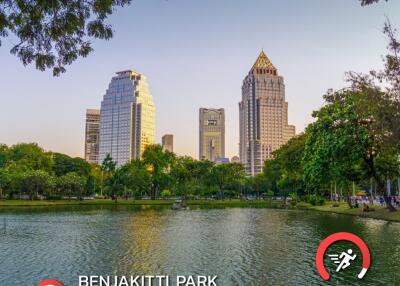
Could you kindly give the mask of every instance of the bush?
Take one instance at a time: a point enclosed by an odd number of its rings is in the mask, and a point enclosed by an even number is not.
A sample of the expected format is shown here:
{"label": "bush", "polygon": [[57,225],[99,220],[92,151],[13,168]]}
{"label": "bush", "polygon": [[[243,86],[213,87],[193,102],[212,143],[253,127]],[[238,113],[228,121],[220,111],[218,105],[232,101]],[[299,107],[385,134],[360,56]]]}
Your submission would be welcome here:
{"label": "bush", "polygon": [[322,197],[321,197],[317,199],[317,204],[321,206],[325,204],[325,199]]}
{"label": "bush", "polygon": [[293,200],[291,200],[290,203],[291,206],[296,206],[297,205],[297,201]]}
{"label": "bush", "polygon": [[309,198],[309,202],[312,206],[316,206],[317,204],[317,198],[314,196]]}
{"label": "bush", "polygon": [[311,196],[309,199],[309,203],[314,206],[320,205],[318,206],[320,206],[324,205],[325,201],[326,200],[322,197],[316,196]]}
{"label": "bush", "polygon": [[171,196],[171,192],[168,190],[163,190],[160,194],[161,197],[163,198],[170,197]]}

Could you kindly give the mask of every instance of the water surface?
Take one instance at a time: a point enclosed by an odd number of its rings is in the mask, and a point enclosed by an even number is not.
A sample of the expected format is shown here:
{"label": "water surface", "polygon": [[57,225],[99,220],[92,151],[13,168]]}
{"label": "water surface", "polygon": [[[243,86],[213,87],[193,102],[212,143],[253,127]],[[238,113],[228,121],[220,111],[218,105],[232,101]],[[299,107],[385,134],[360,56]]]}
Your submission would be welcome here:
{"label": "water surface", "polygon": [[[72,206],[68,207],[22,208],[0,210],[0,285],[33,285],[43,278],[54,277],[68,285],[78,285],[78,275],[168,275],[172,277],[178,275],[218,275],[218,285],[228,286],[237,285],[400,285],[400,224],[383,221],[309,211],[294,211],[270,209],[235,208],[219,209],[197,209],[186,211],[173,211],[167,208],[124,206]],[[338,231],[350,231],[362,237],[368,244],[372,253],[372,267],[360,284],[356,276],[361,268],[361,260],[357,259],[346,271],[333,275],[329,283],[322,282],[315,270],[314,263],[315,251],[320,241],[328,235]],[[350,245],[339,244],[333,247],[329,252],[344,251]],[[330,273],[334,273],[334,264],[326,260]],[[2,225],[6,219],[6,231]]]}

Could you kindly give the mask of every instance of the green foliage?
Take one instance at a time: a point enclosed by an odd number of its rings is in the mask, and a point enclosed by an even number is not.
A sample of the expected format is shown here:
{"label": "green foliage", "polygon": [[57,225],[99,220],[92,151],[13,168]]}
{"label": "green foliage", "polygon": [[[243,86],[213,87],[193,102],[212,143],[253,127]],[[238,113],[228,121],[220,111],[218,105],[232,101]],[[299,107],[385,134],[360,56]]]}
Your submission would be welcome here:
{"label": "green foliage", "polygon": [[313,196],[310,197],[308,201],[312,206],[316,206],[318,205],[320,206],[324,205],[325,201],[326,200],[322,197],[313,195]]}
{"label": "green foliage", "polygon": [[168,188],[171,183],[170,171],[175,161],[175,155],[168,151],[164,151],[161,145],[149,145],[145,150],[142,155],[144,164],[149,172],[151,180],[151,198],[155,199],[160,189]]}
{"label": "green foliage", "polygon": [[58,153],[53,153],[53,161],[54,159],[53,169],[56,176],[62,176],[67,174],[71,172],[73,172],[81,176],[88,177],[91,171],[91,167],[90,164],[83,159],[81,158],[72,158],[66,155]]}
{"label": "green foliage", "polygon": [[116,7],[130,4],[131,0],[89,0],[85,1],[75,0],[32,1],[24,0],[17,1],[9,0],[0,0],[0,39],[8,37],[11,32],[20,40],[11,50],[11,54],[17,55],[25,66],[34,62],[37,69],[43,71],[49,68],[53,68],[53,74],[57,76],[65,71],[65,66],[69,65],[79,57],[86,57],[93,49],[91,45],[91,39],[110,39],[113,35],[112,27],[106,21]]}
{"label": "green foliage", "polygon": [[171,192],[168,190],[163,190],[160,194],[161,197],[163,198],[167,198],[171,196]]}
{"label": "green foliage", "polygon": [[236,163],[231,163],[229,164],[222,164],[213,166],[209,174],[209,183],[218,187],[219,191],[218,196],[221,200],[225,198],[225,191],[227,187],[232,185],[239,186],[244,183],[245,173],[244,168],[242,164]]}
{"label": "green foliage", "polygon": [[8,151],[8,156],[6,164],[9,168],[12,168],[20,171],[37,170],[43,170],[47,172],[51,173],[53,162],[51,156],[51,154],[46,152],[36,144],[32,143],[23,143],[12,146]]}
{"label": "green foliage", "polygon": [[52,188],[54,184],[53,178],[49,174],[44,171],[40,170],[30,170],[23,173],[19,180],[20,187],[21,191],[29,195],[30,199],[36,198],[41,195],[46,195]]}
{"label": "green foliage", "polygon": [[295,191],[301,191],[303,188],[303,164],[302,160],[304,153],[305,143],[308,137],[307,133],[295,137],[290,140],[278,150],[274,151],[271,159],[265,161],[263,172],[265,185],[266,189],[275,193],[287,194],[287,193]]}
{"label": "green foliage", "polygon": [[110,154],[107,154],[102,163],[101,167],[104,172],[111,173],[115,171],[116,166],[117,162],[113,161],[112,156],[111,158]]}
{"label": "green foliage", "polygon": [[78,197],[80,199],[82,197],[84,189],[85,183],[85,178],[80,176],[77,174],[72,172],[67,174],[60,177],[56,180],[56,184],[57,188],[61,193],[70,198],[74,196]]}

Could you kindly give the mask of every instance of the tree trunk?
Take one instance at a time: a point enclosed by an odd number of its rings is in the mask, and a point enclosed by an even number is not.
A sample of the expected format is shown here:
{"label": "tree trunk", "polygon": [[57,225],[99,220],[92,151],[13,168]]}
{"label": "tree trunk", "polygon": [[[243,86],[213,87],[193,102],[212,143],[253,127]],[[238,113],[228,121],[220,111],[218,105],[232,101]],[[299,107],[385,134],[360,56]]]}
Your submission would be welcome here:
{"label": "tree trunk", "polygon": [[224,200],[224,186],[220,186],[220,199],[223,200]]}
{"label": "tree trunk", "polygon": [[385,186],[381,181],[380,179],[375,178],[375,179],[377,183],[377,187],[378,191],[382,194],[385,201],[386,205],[389,210],[389,211],[393,212],[397,211],[395,207],[392,205],[391,201],[387,195],[386,191]]}
{"label": "tree trunk", "polygon": [[154,183],[151,187],[151,199],[154,200],[155,200],[156,194],[156,187]]}
{"label": "tree trunk", "polygon": [[347,202],[348,204],[350,209],[354,207],[352,205],[351,202],[350,195],[347,195]]}

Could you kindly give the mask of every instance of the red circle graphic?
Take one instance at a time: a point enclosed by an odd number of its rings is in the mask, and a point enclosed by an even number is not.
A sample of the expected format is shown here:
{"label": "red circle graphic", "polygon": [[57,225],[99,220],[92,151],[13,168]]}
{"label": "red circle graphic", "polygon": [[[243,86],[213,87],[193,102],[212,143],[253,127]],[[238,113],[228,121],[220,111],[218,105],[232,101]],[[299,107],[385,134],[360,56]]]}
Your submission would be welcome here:
{"label": "red circle graphic", "polygon": [[48,279],[44,280],[38,283],[37,286],[63,286],[63,284],[57,280],[53,279]]}
{"label": "red circle graphic", "polygon": [[334,243],[338,241],[348,241],[354,243],[360,250],[362,254],[363,261],[362,262],[362,269],[358,276],[359,280],[363,278],[370,266],[371,262],[371,257],[370,252],[367,245],[361,238],[354,234],[347,232],[339,232],[328,236],[321,242],[319,246],[317,251],[315,260],[317,269],[320,275],[323,280],[329,280],[330,276],[326,269],[324,265],[324,257],[325,253],[330,246]]}

